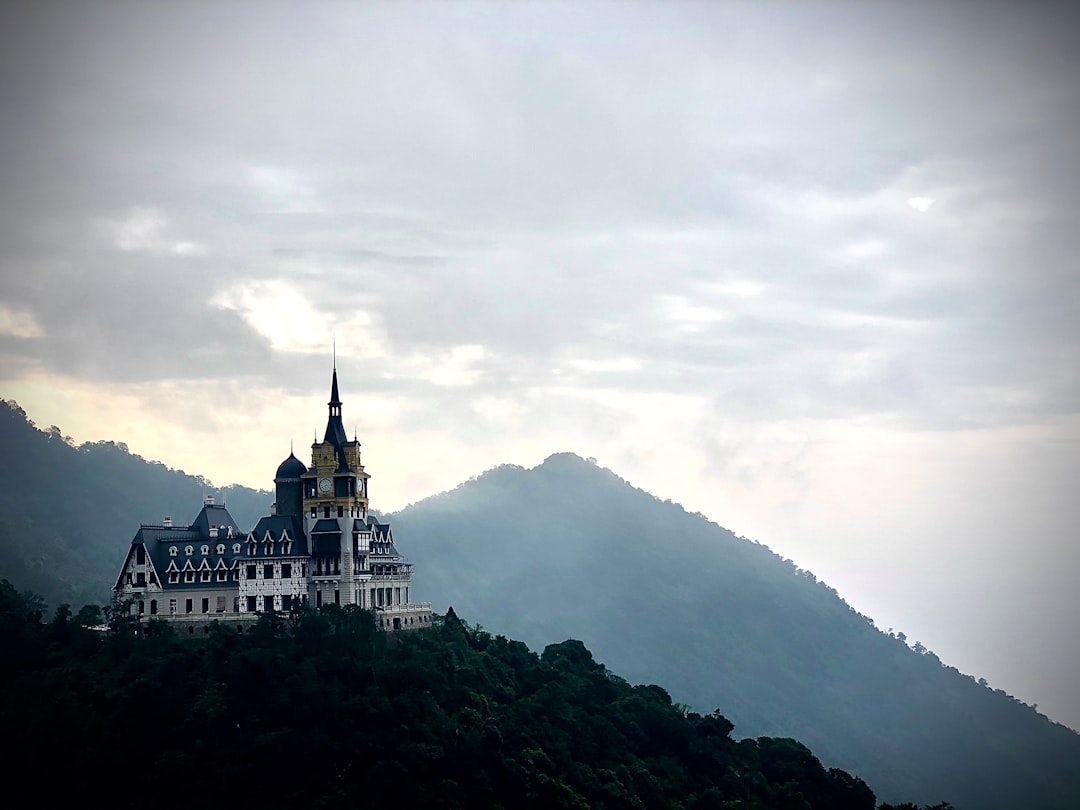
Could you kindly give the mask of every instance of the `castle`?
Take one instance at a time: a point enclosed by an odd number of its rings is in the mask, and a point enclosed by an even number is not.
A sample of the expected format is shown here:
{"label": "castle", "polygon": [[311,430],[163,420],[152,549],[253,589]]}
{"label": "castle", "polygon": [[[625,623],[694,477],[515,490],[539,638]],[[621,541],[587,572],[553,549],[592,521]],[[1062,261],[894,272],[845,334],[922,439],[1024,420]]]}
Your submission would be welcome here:
{"label": "castle", "polygon": [[207,495],[198,516],[188,527],[174,526],[167,516],[160,525],[143,524],[135,536],[113,589],[115,600],[129,603],[141,626],[154,619],[167,621],[189,635],[208,633],[211,622],[224,622],[241,632],[264,612],[291,610],[301,605],[353,605],[373,611],[377,624],[387,630],[417,629],[431,624],[431,604],[411,601],[412,566],[396,549],[391,526],[368,515],[368,474],[361,463],[360,442],[349,441],[343,425],[336,366],[333,371],[328,420],[323,440],[312,445],[311,467],[307,467],[292,453],[279,465],[274,479],[276,501],[269,516],[262,517],[252,531],[241,532],[225,506]]}

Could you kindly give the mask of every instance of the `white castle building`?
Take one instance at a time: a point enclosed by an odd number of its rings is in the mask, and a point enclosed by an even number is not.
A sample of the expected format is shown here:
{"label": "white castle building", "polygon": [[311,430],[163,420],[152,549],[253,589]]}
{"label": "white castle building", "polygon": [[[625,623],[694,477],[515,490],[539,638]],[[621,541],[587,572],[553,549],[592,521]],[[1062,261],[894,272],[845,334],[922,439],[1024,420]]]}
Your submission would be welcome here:
{"label": "white castle building", "polygon": [[391,526],[368,515],[368,474],[361,463],[360,442],[348,440],[344,429],[336,368],[333,372],[328,421],[323,441],[313,443],[310,469],[292,454],[276,469],[276,501],[269,516],[262,517],[251,531],[241,532],[226,508],[207,496],[197,517],[188,527],[174,526],[168,517],[159,525],[143,524],[135,536],[114,587],[114,599],[131,603],[131,610],[143,623],[158,619],[176,624],[182,633],[208,633],[210,621],[231,623],[241,631],[265,611],[287,612],[300,605],[353,605],[373,611],[378,625],[388,630],[417,629],[431,624],[431,603],[412,602],[411,581],[413,566],[396,550]]}

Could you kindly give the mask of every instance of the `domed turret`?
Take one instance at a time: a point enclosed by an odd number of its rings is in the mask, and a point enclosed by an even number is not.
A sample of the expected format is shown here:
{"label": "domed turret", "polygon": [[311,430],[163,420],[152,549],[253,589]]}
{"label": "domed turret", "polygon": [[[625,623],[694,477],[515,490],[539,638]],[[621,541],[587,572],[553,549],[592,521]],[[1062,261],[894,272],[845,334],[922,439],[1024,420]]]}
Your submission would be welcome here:
{"label": "domed turret", "polygon": [[275,477],[275,482],[287,479],[299,479],[303,474],[307,472],[307,468],[291,451],[289,457],[282,462],[277,469]]}
{"label": "domed turret", "polygon": [[303,513],[303,485],[301,478],[307,471],[306,467],[291,451],[289,457],[280,464],[275,475],[276,501],[276,513],[280,515],[291,515],[297,517],[301,517]]}

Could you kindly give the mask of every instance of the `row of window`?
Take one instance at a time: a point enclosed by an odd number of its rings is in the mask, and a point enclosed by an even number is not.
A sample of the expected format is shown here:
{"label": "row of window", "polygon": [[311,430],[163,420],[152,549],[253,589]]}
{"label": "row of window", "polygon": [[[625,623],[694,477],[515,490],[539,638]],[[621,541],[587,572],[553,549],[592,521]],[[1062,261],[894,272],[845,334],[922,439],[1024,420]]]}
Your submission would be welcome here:
{"label": "row of window", "polygon": [[[215,553],[219,555],[225,554],[226,547],[225,544],[217,544]],[[179,549],[176,545],[169,548],[169,556],[176,557],[179,553]],[[184,550],[186,556],[193,556],[194,550],[194,546],[188,545]],[[205,556],[209,554],[209,545],[203,544],[200,549],[201,555]],[[239,554],[241,550],[241,546],[238,542],[232,545],[232,553]]]}
{"label": "row of window", "polygon": [[[273,556],[273,541],[271,541],[263,543],[263,552],[265,556]],[[253,541],[248,541],[248,556],[254,556],[258,545]],[[292,540],[284,540],[283,554],[287,555],[291,554]],[[144,560],[143,546],[138,546],[137,551],[137,564],[143,564]],[[169,556],[174,557],[179,556],[179,546],[169,546]],[[218,544],[215,551],[216,555],[224,555],[227,547],[223,544]],[[232,554],[241,554],[241,543],[235,543],[232,547]],[[200,549],[201,555],[205,556],[209,554],[210,545],[203,544]],[[194,548],[191,544],[184,548],[185,556],[193,556]]]}
{"label": "row of window", "polygon": [[[265,611],[274,611],[274,595],[261,597],[247,596],[245,605],[248,612],[257,612],[260,608]],[[146,615],[148,609],[150,616],[159,615],[158,599],[152,599],[148,601],[140,599],[137,604],[138,616]],[[226,613],[227,596],[215,596],[214,601],[214,613]],[[280,595],[282,611],[291,611],[294,606],[294,597],[290,595]],[[199,600],[199,612],[203,614],[211,613],[211,597],[204,597]],[[191,614],[195,612],[196,602],[195,598],[186,598],[183,604],[183,614]],[[180,604],[178,599],[172,597],[169,601],[169,615],[177,615]],[[232,613],[240,613],[240,597],[235,595],[232,599]],[[297,605],[307,601],[304,596],[295,597]]]}
{"label": "row of window", "polygon": [[[356,518],[362,518],[367,516],[360,507],[350,507],[349,516]],[[332,507],[329,505],[324,505],[321,510],[323,518],[329,519],[331,516]],[[344,506],[340,505],[336,507],[336,517],[341,518],[345,516],[345,511]],[[310,509],[310,516],[313,520],[318,518],[319,507],[313,506]]]}
{"label": "row of window", "polygon": [[[263,580],[274,580],[274,564],[267,564],[262,566],[263,570]],[[292,579],[292,564],[284,562],[281,566],[281,579]],[[257,579],[257,565],[247,565],[245,573],[247,581],[252,581]],[[301,577],[306,577],[306,564],[301,564]]]}
{"label": "row of window", "polygon": [[[233,569],[228,569],[220,566],[213,572],[207,566],[198,571],[189,567],[182,572],[172,567],[168,570],[168,579],[170,584],[178,584],[182,574],[184,583],[194,583],[198,574],[198,582],[210,582],[213,574],[217,582],[239,581],[239,567],[234,562]],[[293,574],[293,567],[291,563],[282,563],[281,568],[281,574],[280,579],[291,579]],[[258,565],[248,565],[245,572],[247,580],[252,581],[257,579]],[[263,566],[263,580],[274,580],[274,565],[268,564]],[[301,564],[301,577],[307,577],[306,564]],[[139,579],[142,580],[142,574],[138,574]],[[140,585],[145,584],[140,581]]]}

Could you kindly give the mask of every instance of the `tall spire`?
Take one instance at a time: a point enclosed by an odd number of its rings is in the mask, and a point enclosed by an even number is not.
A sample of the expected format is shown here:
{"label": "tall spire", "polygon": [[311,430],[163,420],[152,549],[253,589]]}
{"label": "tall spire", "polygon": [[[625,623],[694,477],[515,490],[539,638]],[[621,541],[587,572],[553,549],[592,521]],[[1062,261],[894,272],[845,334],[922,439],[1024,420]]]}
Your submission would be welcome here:
{"label": "tall spire", "polygon": [[[332,381],[331,398],[330,402],[328,404],[330,408],[330,416],[338,415],[339,417],[341,404],[339,394],[337,372],[336,373],[336,366],[333,371]],[[337,410],[336,415],[334,410],[336,405]]]}
{"label": "tall spire", "polygon": [[342,404],[340,400],[336,364],[336,345],[335,347],[335,357],[332,378],[331,397],[328,405],[329,413],[327,426],[323,441],[332,443],[339,453],[348,440],[342,421]]}

